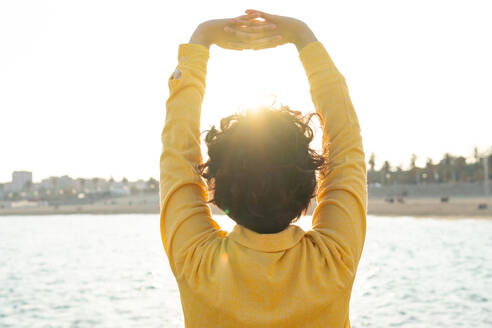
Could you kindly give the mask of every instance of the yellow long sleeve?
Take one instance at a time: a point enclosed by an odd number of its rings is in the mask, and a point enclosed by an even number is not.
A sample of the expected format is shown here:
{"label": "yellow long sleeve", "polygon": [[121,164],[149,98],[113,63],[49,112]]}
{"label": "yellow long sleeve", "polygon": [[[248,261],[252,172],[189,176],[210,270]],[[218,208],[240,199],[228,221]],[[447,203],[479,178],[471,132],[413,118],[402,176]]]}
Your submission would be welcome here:
{"label": "yellow long sleeve", "polygon": [[180,44],[178,56],[179,65],[169,79],[169,96],[166,106],[166,118],[161,138],[163,146],[160,161],[161,234],[164,247],[179,287],[186,327],[349,327],[349,305],[351,290],[364,241],[367,197],[365,162],[357,117],[351,103],[344,79],[337,70],[320,42],[313,42],[304,47],[298,55],[306,71],[314,104],[324,121],[324,142],[330,142],[330,169],[319,182],[318,205],[313,216],[313,230],[306,232],[294,224],[277,234],[260,234],[238,225],[228,234],[220,229],[211,216],[206,186],[195,168],[201,161],[199,132],[201,106],[205,91],[206,69],[209,53],[208,48],[194,44]]}
{"label": "yellow long sleeve", "polygon": [[200,122],[201,106],[205,89],[206,66],[209,56],[209,50],[203,46],[195,44],[181,44],[178,53],[179,64],[175,71],[168,81],[170,91],[166,106],[166,116],[165,123],[161,136],[163,146],[160,161],[160,197],[161,219],[161,233],[164,246],[175,274],[175,261],[181,262],[188,252],[192,250],[190,242],[200,243],[196,236],[200,235],[205,238],[217,236],[219,226],[212,220],[210,209],[206,203],[208,196],[206,185],[196,171],[196,166],[202,162],[200,147]]}
{"label": "yellow long sleeve", "polygon": [[320,41],[310,43],[302,49],[299,55],[309,80],[312,99],[316,109],[323,119],[323,145],[328,145],[330,163],[328,172],[318,181],[317,206],[313,214],[313,230],[320,232],[324,237],[326,243],[332,247],[341,256],[351,260],[348,264],[354,271],[359,261],[365,239],[367,204],[367,177],[364,152],[358,119],[349,96],[348,89],[343,75],[338,71],[323,45]]}

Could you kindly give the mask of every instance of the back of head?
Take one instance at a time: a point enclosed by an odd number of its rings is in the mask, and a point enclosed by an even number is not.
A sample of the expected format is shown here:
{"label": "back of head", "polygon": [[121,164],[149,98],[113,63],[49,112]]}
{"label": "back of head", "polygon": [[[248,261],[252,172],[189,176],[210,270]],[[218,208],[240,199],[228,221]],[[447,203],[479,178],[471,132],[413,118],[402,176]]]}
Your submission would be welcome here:
{"label": "back of head", "polygon": [[309,145],[313,138],[313,131],[308,123],[315,113],[304,116],[299,112],[291,110],[287,105],[278,109],[263,107],[257,110],[229,116],[222,119],[219,131],[213,126],[208,132],[205,139],[208,149],[209,160],[200,166],[201,175],[207,180],[212,197],[209,202],[215,204],[239,224],[258,233],[276,233],[282,231],[306,212],[311,200],[315,196],[316,184],[316,171],[325,168],[327,164],[327,158],[310,149]]}

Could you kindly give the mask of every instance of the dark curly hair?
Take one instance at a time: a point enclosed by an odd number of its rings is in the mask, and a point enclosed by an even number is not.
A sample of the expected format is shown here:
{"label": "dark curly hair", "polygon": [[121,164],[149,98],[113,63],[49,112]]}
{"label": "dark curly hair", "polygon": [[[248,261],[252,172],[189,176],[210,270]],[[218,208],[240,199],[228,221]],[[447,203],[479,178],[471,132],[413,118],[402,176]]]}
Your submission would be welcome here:
{"label": "dark curly hair", "polygon": [[317,154],[309,145],[314,135],[309,123],[313,115],[317,115],[322,120],[316,112],[303,116],[300,112],[292,110],[287,106],[282,105],[280,109],[269,107],[261,107],[254,111],[250,110],[223,118],[220,123],[220,131],[213,126],[208,132],[205,139],[208,149],[209,161],[198,166],[201,176],[206,179],[210,193],[214,197],[207,202],[212,203],[221,209],[237,223],[258,233],[277,233],[288,227],[290,223],[298,220],[300,216],[306,213],[311,200],[315,195],[317,170],[324,171],[328,163],[327,150],[323,149],[323,155]]}

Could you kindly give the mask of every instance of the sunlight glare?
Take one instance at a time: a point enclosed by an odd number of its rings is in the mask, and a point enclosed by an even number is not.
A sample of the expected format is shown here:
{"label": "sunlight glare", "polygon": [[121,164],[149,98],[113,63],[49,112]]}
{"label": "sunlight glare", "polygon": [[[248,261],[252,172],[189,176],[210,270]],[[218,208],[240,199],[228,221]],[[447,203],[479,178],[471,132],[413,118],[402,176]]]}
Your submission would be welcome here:
{"label": "sunlight glare", "polygon": [[245,99],[244,100],[239,107],[239,111],[247,111],[255,113],[257,113],[263,108],[277,108],[277,106],[275,106],[276,99],[275,95],[271,94],[268,95],[252,97]]}

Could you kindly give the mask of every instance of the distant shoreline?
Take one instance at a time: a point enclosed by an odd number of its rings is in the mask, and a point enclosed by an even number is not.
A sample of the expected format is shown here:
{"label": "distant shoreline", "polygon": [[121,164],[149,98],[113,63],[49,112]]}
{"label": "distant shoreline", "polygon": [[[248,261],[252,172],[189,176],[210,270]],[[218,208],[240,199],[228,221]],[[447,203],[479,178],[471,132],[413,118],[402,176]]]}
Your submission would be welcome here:
{"label": "distant shoreline", "polygon": [[[423,218],[423,217],[449,219],[492,219],[492,198],[478,197],[472,197],[466,198],[452,198],[446,203],[442,203],[440,198],[404,199],[404,203],[399,203],[395,198],[394,203],[389,203],[382,199],[369,199],[368,210],[368,215],[387,216],[409,216]],[[487,208],[483,209],[479,209],[479,204],[485,204]]]}
{"label": "distant shoreline", "polygon": [[[399,203],[395,198],[394,203],[390,203],[382,199],[369,199],[368,208],[368,215],[385,216],[404,216],[455,219],[492,219],[492,197],[486,198],[471,197],[469,198],[452,198],[446,203],[441,203],[440,198],[425,198],[417,199],[405,198],[403,203]],[[61,205],[57,207],[52,206],[17,208],[0,208],[0,216],[22,216],[30,215],[32,216],[53,215],[90,214],[101,215],[124,214],[153,214],[160,215],[159,205],[154,203],[142,204],[130,204],[124,203],[114,204],[94,203],[96,204],[74,205]],[[212,207],[212,214],[223,214],[220,210]],[[483,209],[478,209],[479,204],[485,204],[487,208]]]}

